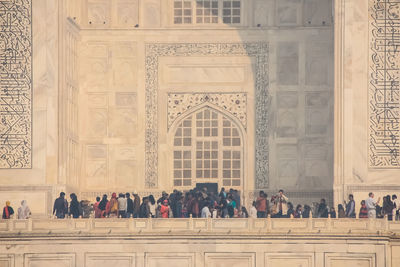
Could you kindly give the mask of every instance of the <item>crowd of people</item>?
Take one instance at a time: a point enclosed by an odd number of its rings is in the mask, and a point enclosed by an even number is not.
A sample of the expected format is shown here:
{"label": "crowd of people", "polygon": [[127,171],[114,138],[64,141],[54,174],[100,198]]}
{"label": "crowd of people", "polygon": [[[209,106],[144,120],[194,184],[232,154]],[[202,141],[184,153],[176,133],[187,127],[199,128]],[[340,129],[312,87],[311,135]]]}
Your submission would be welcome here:
{"label": "crowd of people", "polygon": [[[311,217],[322,218],[356,218],[355,202],[354,196],[350,194],[347,201],[338,205],[337,209],[328,206],[325,199],[311,205],[297,205],[295,209],[288,197],[284,194],[284,190],[279,190],[278,194],[274,195],[269,199],[265,191],[260,191],[258,196],[252,204],[248,211],[242,203],[240,194],[237,190],[231,189],[227,192],[223,187],[219,193],[209,192],[206,188],[201,189],[194,189],[184,193],[175,189],[171,194],[163,192],[160,198],[156,200],[152,194],[142,198],[135,192],[131,194],[127,193],[112,194],[110,199],[105,195],[96,198],[96,202],[92,204],[88,201],[78,201],[77,194],[70,193],[70,203],[65,197],[65,193],[61,192],[59,197],[55,200],[53,208],[53,215],[60,219],[68,217],[75,218],[83,217],[108,218],[186,218],[190,217],[197,218],[249,218],[265,218],[269,216],[273,218],[307,218]],[[371,191],[367,199],[361,201],[361,206],[357,218],[382,218],[387,216],[388,220],[399,220],[400,203],[396,195],[388,195],[383,198],[382,207],[380,203],[380,198],[374,200],[374,195]],[[32,215],[26,200],[23,200],[17,214],[17,219],[27,219]],[[14,211],[8,200],[3,210],[3,219],[9,219],[13,217]]]}

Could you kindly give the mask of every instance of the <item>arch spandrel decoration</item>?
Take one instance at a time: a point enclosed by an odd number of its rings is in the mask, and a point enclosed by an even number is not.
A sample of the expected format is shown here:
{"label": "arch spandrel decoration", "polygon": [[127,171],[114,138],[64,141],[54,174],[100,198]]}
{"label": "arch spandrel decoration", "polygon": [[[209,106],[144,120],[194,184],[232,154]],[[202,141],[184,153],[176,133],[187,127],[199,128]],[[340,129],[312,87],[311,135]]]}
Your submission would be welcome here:
{"label": "arch spandrel decoration", "polygon": [[238,119],[242,125],[246,130],[247,126],[247,93],[168,93],[168,130],[177,118],[192,108],[200,104],[205,103],[209,103],[217,106],[225,110]]}
{"label": "arch spandrel decoration", "polygon": [[255,139],[255,184],[257,188],[264,188],[268,187],[268,177],[269,161],[268,154],[269,150],[268,143],[268,108],[269,104],[268,83],[268,43],[163,43],[146,44],[146,58],[145,62],[146,66],[146,139],[145,150],[146,158],[145,175],[146,173],[145,184],[146,188],[155,188],[158,184],[158,107],[157,103],[158,99],[158,61],[159,57],[184,56],[241,56],[254,57],[256,62],[253,74],[255,77],[255,130],[256,134]]}

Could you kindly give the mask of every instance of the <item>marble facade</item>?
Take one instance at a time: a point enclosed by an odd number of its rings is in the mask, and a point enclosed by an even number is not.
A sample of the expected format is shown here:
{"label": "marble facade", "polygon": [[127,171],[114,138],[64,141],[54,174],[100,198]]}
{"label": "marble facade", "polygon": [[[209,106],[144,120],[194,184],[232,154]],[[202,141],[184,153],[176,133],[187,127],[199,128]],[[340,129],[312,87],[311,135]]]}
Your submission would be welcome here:
{"label": "marble facade", "polygon": [[[134,191],[158,194],[164,190],[169,191],[174,188],[173,123],[201,106],[215,108],[235,123],[241,130],[241,161],[237,180],[231,182],[225,179],[226,187],[233,186],[241,191],[245,200],[249,202],[260,188],[272,193],[282,187],[290,192],[294,201],[305,203],[308,199],[317,200],[323,196],[333,202],[333,33],[332,1],[242,1],[239,16],[228,18],[222,14],[223,1],[213,24],[200,23],[198,14],[191,24],[176,24],[174,18],[174,1],[145,0],[103,1],[99,0],[73,1],[32,1],[33,65],[32,168],[15,172],[5,168],[0,174],[1,190],[14,192],[12,196],[1,195],[15,203],[21,198],[27,198],[42,216],[48,214],[53,200],[59,191],[77,192],[82,199],[92,199],[99,194],[114,191]],[[170,102],[174,94],[185,94],[183,100],[203,93],[215,101],[183,103],[173,112]],[[241,95],[245,102],[229,106],[223,102],[235,95]],[[204,180],[193,178],[183,189],[193,187]],[[238,20],[236,24],[222,23],[226,19]],[[45,197],[40,202],[36,196],[39,192]],[[218,182],[223,187],[221,170]],[[196,14],[193,1],[192,12]]]}
{"label": "marble facade", "polygon": [[[400,188],[397,179],[398,172],[395,158],[397,149],[396,138],[386,135],[392,143],[377,161],[374,134],[379,134],[377,121],[383,122],[375,113],[386,114],[374,109],[381,100],[369,83],[376,80],[367,66],[379,67],[374,58],[374,44],[381,37],[373,35],[378,15],[395,13],[371,0],[334,1],[326,0],[242,0],[239,16],[224,17],[221,3],[214,16],[207,18],[198,15],[194,3],[190,12],[194,17],[177,18],[173,1],[147,0],[143,1],[131,0],[110,1],[100,0],[10,1],[31,10],[31,37],[27,31],[26,39],[32,42],[32,69],[31,112],[32,128],[23,128],[33,139],[25,145],[32,150],[31,162],[16,170],[3,164],[0,173],[0,203],[9,198],[16,207],[21,199],[27,199],[37,216],[47,216],[59,191],[77,192],[81,199],[91,199],[100,194],[115,191],[137,191],[144,194],[174,189],[174,132],[185,115],[200,108],[211,108],[229,119],[241,132],[239,179],[232,186],[240,190],[247,205],[261,188],[272,193],[283,187],[295,203],[309,203],[323,197],[336,204],[341,203],[347,194],[354,193],[357,200],[364,199],[370,190],[380,195],[396,193]],[[396,98],[396,79],[391,88],[394,102]],[[201,180],[192,177],[187,189]],[[397,118],[385,117],[396,128]],[[397,4],[388,1],[385,5],[395,10]],[[232,101],[246,104],[224,104],[224,101]],[[29,119],[29,108],[25,108],[25,116]],[[206,19],[215,20],[210,24],[204,23]],[[223,23],[229,19],[238,23]],[[386,162],[383,169],[380,162]]]}
{"label": "marble facade", "polygon": [[[400,192],[398,156],[399,97],[398,92],[398,26],[400,3],[389,0],[241,0],[240,9],[229,6],[229,12],[224,14],[224,0],[215,0],[219,5],[213,8],[190,0],[0,0],[0,65],[2,105],[0,147],[0,203],[10,200],[15,208],[23,198],[27,200],[33,212],[33,221],[0,223],[0,266],[93,266],[115,264],[123,266],[157,266],[166,259],[180,266],[225,266],[285,266],[289,264],[303,266],[396,266],[400,264],[396,223],[383,225],[382,221],[244,221],[194,220],[170,221],[115,221],[67,220],[58,222],[43,219],[51,214],[52,204],[60,191],[78,193],[79,199],[92,199],[102,193],[136,191],[141,195],[194,187],[196,182],[214,180],[189,177],[176,176],[177,168],[182,176],[198,162],[193,158],[178,161],[173,154],[177,132],[188,130],[184,123],[207,109],[217,114],[219,131],[226,130],[240,145],[232,150],[239,158],[229,158],[229,166],[237,164],[237,168],[223,167],[227,161],[217,149],[216,161],[220,167],[216,172],[220,188],[225,182],[241,191],[244,202],[248,205],[261,188],[271,194],[282,187],[293,202],[303,204],[325,198],[332,204],[340,204],[350,192],[359,203],[371,190],[378,196]],[[87,242],[75,233],[92,234],[92,230],[100,241]],[[106,240],[108,248],[95,251],[90,247]],[[164,243],[172,238],[177,249],[172,254]],[[265,229],[268,233],[260,243],[253,241]],[[223,149],[225,136],[213,139]],[[119,234],[125,234],[139,243],[122,240]],[[172,224],[180,231],[168,235]],[[56,238],[57,231],[63,232],[65,240]],[[6,33],[18,32],[18,41]],[[19,239],[17,234],[23,234],[29,244]],[[298,231],[298,236],[288,236],[291,231]],[[163,236],[154,242],[154,233]],[[193,144],[188,152],[198,152]],[[210,234],[214,243],[210,250]],[[232,172],[225,177],[225,168]],[[226,235],[236,231],[234,238]],[[54,250],[48,251],[48,241]],[[145,246],[151,240],[153,247]]]}

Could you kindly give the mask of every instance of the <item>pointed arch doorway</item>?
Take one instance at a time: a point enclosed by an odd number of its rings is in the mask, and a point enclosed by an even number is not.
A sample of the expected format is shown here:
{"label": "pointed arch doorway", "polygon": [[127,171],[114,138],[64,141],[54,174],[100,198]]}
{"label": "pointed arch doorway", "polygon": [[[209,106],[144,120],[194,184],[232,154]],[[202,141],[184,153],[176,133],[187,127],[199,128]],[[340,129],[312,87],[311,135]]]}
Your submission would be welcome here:
{"label": "pointed arch doorway", "polygon": [[227,189],[232,188],[243,192],[244,180],[244,165],[245,133],[242,126],[233,115],[218,107],[210,104],[206,104],[194,108],[179,117],[171,128],[170,139],[173,148],[172,151],[172,178],[174,187],[183,190],[194,188],[198,184],[217,184],[219,188],[224,187]]}

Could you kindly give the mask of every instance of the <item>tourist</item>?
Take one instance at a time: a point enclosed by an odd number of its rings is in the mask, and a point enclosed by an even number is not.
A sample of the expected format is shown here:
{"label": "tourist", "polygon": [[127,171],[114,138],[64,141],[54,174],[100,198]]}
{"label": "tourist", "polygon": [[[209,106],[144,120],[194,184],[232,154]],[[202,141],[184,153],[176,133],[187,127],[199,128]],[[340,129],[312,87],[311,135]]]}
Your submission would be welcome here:
{"label": "tourist", "polygon": [[241,207],[241,211],[239,215],[240,218],[248,218],[249,216],[249,215],[246,208],[243,206]]}
{"label": "tourist", "polygon": [[[138,218],[139,216],[141,204],[140,202],[140,198],[138,194],[136,193],[138,192],[134,192],[132,193],[133,197],[133,207],[134,213],[133,211],[134,217],[134,218]],[[155,203],[154,196],[153,198],[153,202]],[[152,195],[151,196],[152,198]],[[155,213],[154,214],[155,216]]]}
{"label": "tourist", "polygon": [[287,202],[287,210],[285,211],[285,215],[282,215],[283,218],[290,218],[294,217],[294,207],[292,203],[291,202]]}
{"label": "tourist", "polygon": [[160,209],[160,213],[162,218],[169,218],[169,215],[170,209],[168,205],[168,201],[166,198],[161,205]]}
{"label": "tourist", "polygon": [[102,210],[99,207],[100,203],[100,199],[101,200],[99,196],[97,196],[96,199],[96,203],[93,204],[94,216],[96,218],[101,218],[101,214]]}
{"label": "tourist", "polygon": [[[182,218],[183,216],[184,197],[182,194],[180,194],[176,197],[180,197],[179,198],[176,202],[175,206],[176,210],[176,218]],[[175,215],[174,216],[175,218]]]}
{"label": "tourist", "polygon": [[376,218],[376,208],[379,203],[380,199],[379,197],[377,201],[375,201],[374,196],[375,195],[371,192],[370,191],[369,196],[365,201],[365,204],[368,210],[368,218]]}
{"label": "tourist", "polygon": [[287,202],[288,204],[288,198],[284,195],[284,191],[281,189],[275,197],[274,199],[274,203],[275,207],[274,208],[277,213],[276,214],[274,217],[291,217],[289,216],[287,214],[288,207]]}
{"label": "tourist", "polygon": [[228,205],[227,210],[228,208],[228,214],[230,218],[233,218],[235,214],[236,205],[236,201],[233,198],[231,194],[229,194],[228,197]]}
{"label": "tourist", "polygon": [[225,191],[225,189],[226,188],[222,187],[220,192],[219,195],[219,196],[221,199],[224,198],[226,199],[227,195]]}
{"label": "tourist", "polygon": [[127,205],[126,214],[126,218],[133,218],[134,216],[134,203],[132,199],[130,197],[130,193],[127,192],[125,195],[126,197]]}
{"label": "tourist", "polygon": [[232,190],[232,194],[234,201],[235,199],[236,204],[236,208],[239,209],[241,206],[241,201],[240,192],[239,194],[238,190]]}
{"label": "tourist", "polygon": [[105,193],[102,198],[102,199],[99,204],[99,208],[101,211],[101,218],[105,218],[107,216],[107,212],[106,210],[108,202],[107,196],[108,197]]}
{"label": "tourist", "polygon": [[[148,198],[149,202],[149,204],[148,202],[150,216],[153,218],[156,216],[156,203],[155,199],[153,195],[150,195]],[[140,202],[140,199],[139,200]]]}
{"label": "tourist", "polygon": [[219,206],[220,216],[222,218],[229,218],[228,206],[228,202],[226,198],[222,198],[221,197]]}
{"label": "tourist", "polygon": [[55,215],[58,219],[62,219],[65,218],[65,215],[68,214],[68,203],[66,199],[65,198],[65,193],[63,192],[61,192],[58,199],[55,200],[53,208],[53,216],[55,213]]}
{"label": "tourist", "polygon": [[394,205],[391,199],[390,195],[387,195],[387,196],[383,198],[383,208],[382,206],[383,211],[383,215],[386,216],[390,222],[393,218],[392,214],[393,214]]}
{"label": "tourist", "polygon": [[111,218],[119,217],[118,216],[119,214],[118,201],[116,197],[116,193],[112,193],[112,196],[110,200],[107,204],[106,211],[107,216]]}
{"label": "tourist", "polygon": [[346,217],[350,218],[354,218],[356,217],[355,208],[355,203],[354,198],[352,194],[350,194],[348,198],[349,198],[349,202],[347,204],[346,201],[344,203],[346,207]]}
{"label": "tourist", "polygon": [[321,199],[321,200],[318,206],[317,213],[317,217],[320,218],[328,218],[328,207],[327,207],[325,199]]}
{"label": "tourist", "polygon": [[344,208],[342,204],[338,204],[338,218],[345,218],[346,216],[346,214]]}
{"label": "tourist", "polygon": [[362,200],[361,203],[361,205],[359,213],[359,218],[366,218],[370,217],[368,215],[368,209],[366,205],[365,200]]}
{"label": "tourist", "polygon": [[336,211],[334,207],[331,207],[329,213],[330,218],[336,218],[337,216],[337,215]]}
{"label": "tourist", "polygon": [[14,213],[14,211],[12,207],[10,205],[10,201],[6,201],[6,205],[3,209],[3,213],[2,218],[5,219],[10,219]]}
{"label": "tourist", "polygon": [[305,218],[309,218],[311,213],[311,207],[308,205],[304,205],[304,211],[302,213],[302,217]]}
{"label": "tourist", "polygon": [[118,212],[120,217],[122,218],[126,218],[127,208],[127,199],[126,199],[124,194],[120,193],[118,199],[118,207],[119,211]]}
{"label": "tourist", "polygon": [[28,219],[30,217],[31,213],[29,206],[28,207],[27,202],[26,200],[22,200],[21,205],[22,206],[18,208],[18,219]]}
{"label": "tourist", "polygon": [[139,217],[142,218],[149,218],[150,216],[150,207],[148,203],[149,203],[149,198],[147,197],[143,197],[142,202],[142,204],[140,206]]}
{"label": "tourist", "polygon": [[163,201],[166,200],[168,201],[169,195],[164,191],[162,191],[162,196],[157,200],[157,204],[159,205],[165,202]]}
{"label": "tourist", "polygon": [[302,205],[299,204],[299,206],[298,204],[294,213],[294,218],[302,218]]}
{"label": "tourist", "polygon": [[266,218],[267,214],[267,212],[268,202],[266,198],[267,196],[268,195],[263,192],[265,191],[260,191],[259,194],[259,196],[256,201],[257,217],[258,218]]}
{"label": "tourist", "polygon": [[81,211],[80,204],[75,193],[71,193],[70,196],[71,199],[69,211],[69,216],[72,216],[74,218],[79,218],[79,217],[82,213]]}
{"label": "tourist", "polygon": [[399,221],[399,216],[400,202],[398,198],[397,199],[397,195],[393,194],[395,195],[392,195],[393,207],[393,219],[397,221],[398,219]]}
{"label": "tourist", "polygon": [[201,212],[201,218],[210,218],[211,216],[210,207],[206,205],[207,206],[204,206]]}
{"label": "tourist", "polygon": [[250,217],[253,218],[257,218],[257,212],[256,205],[256,201],[253,201],[252,205],[250,209]]}

